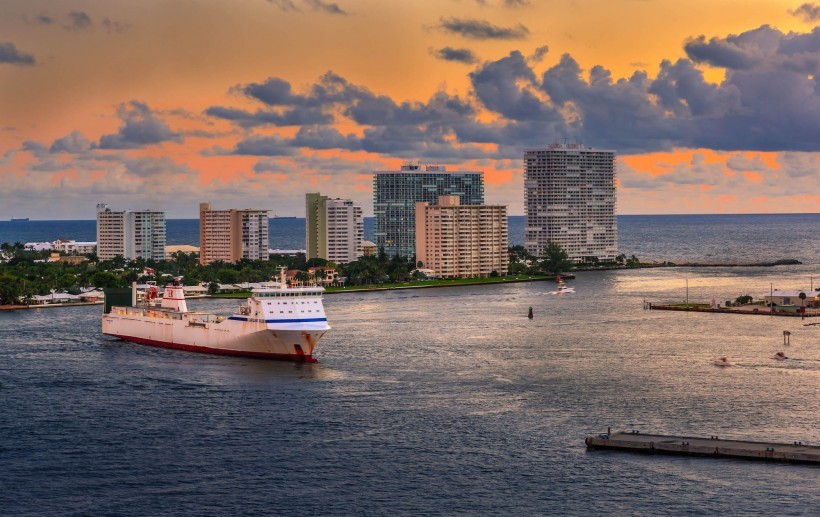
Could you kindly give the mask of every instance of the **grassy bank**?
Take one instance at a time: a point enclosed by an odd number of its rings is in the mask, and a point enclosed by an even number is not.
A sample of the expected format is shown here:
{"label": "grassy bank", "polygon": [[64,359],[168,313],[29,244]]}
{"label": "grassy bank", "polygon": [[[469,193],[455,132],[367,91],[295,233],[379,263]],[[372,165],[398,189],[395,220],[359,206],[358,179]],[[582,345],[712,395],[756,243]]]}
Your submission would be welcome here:
{"label": "grassy bank", "polygon": [[[430,288],[510,283],[554,280],[554,276],[534,275],[518,275],[501,277],[431,280],[424,280],[404,282],[338,287],[326,287],[326,293],[334,293],[364,291],[394,290],[399,289]],[[215,298],[240,299],[247,298],[252,294],[249,292],[239,292],[235,293],[223,293],[210,295]]]}

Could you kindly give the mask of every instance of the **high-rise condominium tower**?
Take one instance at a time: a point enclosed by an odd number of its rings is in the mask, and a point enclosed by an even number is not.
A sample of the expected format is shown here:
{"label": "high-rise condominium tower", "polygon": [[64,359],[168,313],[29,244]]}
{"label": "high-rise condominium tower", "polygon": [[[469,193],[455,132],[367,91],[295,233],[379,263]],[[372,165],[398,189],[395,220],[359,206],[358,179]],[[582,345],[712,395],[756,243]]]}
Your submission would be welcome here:
{"label": "high-rise condominium tower", "polygon": [[213,210],[210,203],[200,203],[200,264],[206,264],[219,260],[227,262],[235,262],[243,258],[254,260],[268,260],[269,225],[268,211],[264,210],[243,209]]}
{"label": "high-rise condominium tower", "polygon": [[439,196],[458,196],[462,205],[484,205],[484,193],[483,172],[471,171],[448,172],[443,165],[426,165],[423,171],[420,165],[402,165],[399,171],[375,171],[374,176],[374,209],[376,246],[382,248],[390,256],[398,254],[406,258],[412,258],[415,253],[415,203],[425,201],[432,204],[437,202]]}
{"label": "high-rise condominium tower", "polygon": [[489,277],[494,273],[505,276],[508,271],[508,238],[507,207],[503,205],[460,205],[458,196],[440,196],[437,206],[422,202],[416,203],[416,260],[423,263],[423,268],[430,269],[440,278],[456,278]]}
{"label": "high-rise condominium tower", "polygon": [[97,254],[100,260],[109,260],[119,255],[129,260],[139,258],[159,260],[165,260],[166,230],[165,212],[149,210],[135,211],[131,210],[121,211],[112,211],[108,204],[101,203],[97,205]]}
{"label": "high-rise condominium tower", "polygon": [[553,144],[544,149],[525,150],[524,155],[526,166],[524,181],[526,210],[525,231],[525,245],[528,252],[540,257],[548,242],[555,242],[567,251],[571,259],[581,262],[593,257],[603,261],[613,261],[617,255],[617,224],[615,212],[616,194],[614,181],[615,177],[615,151],[587,148],[580,144]]}
{"label": "high-rise condominium tower", "polygon": [[364,230],[362,210],[360,205],[351,200],[329,198],[318,193],[307,193],[306,198],[306,259],[323,258],[338,264],[355,261],[362,256],[362,246]]}

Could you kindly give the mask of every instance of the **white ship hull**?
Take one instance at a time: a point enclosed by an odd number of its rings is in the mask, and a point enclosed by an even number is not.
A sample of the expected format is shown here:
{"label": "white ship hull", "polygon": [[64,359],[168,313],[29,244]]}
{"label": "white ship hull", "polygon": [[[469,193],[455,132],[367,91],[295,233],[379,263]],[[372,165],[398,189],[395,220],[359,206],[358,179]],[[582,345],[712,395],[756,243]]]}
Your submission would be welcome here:
{"label": "white ship hull", "polygon": [[251,297],[245,310],[226,318],[208,314],[188,312],[183,299],[175,299],[181,306],[177,308],[144,306],[114,307],[102,317],[102,330],[103,334],[146,345],[205,353],[309,362],[315,362],[314,353],[317,343],[329,328],[321,301],[321,289],[260,290]]}

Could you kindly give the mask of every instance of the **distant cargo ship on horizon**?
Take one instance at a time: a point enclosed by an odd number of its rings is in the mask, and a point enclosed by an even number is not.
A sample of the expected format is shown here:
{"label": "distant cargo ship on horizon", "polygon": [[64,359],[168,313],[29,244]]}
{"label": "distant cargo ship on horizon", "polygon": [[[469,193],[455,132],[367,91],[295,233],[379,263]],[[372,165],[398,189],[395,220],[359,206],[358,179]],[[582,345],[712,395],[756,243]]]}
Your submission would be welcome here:
{"label": "distant cargo ship on horizon", "polygon": [[27,222],[31,219],[27,218],[12,218],[11,217],[10,222]]}

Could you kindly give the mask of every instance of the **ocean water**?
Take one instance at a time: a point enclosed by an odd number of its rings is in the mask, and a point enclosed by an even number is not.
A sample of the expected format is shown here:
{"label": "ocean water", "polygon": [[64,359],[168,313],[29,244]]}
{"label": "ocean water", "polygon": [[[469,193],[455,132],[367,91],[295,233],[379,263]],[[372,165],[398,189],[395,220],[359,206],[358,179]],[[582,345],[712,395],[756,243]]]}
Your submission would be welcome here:
{"label": "ocean water", "polygon": [[[820,473],[816,467],[679,457],[650,456],[585,450],[583,438],[613,428],[650,432],[820,443],[820,326],[804,326],[801,319],[643,311],[643,300],[681,300],[688,279],[691,299],[724,299],[747,291],[760,296],[770,285],[799,286],[819,271],[806,265],[777,268],[687,268],[582,272],[573,282],[577,295],[548,296],[552,284],[542,282],[491,286],[326,295],[326,307],[332,328],[318,346],[318,364],[295,364],[194,354],[130,344],[100,335],[100,307],[41,309],[0,314],[0,515],[497,515],[816,515],[820,502]],[[227,300],[193,300],[191,308],[228,314],[238,302]],[[783,330],[792,331],[788,362],[770,359],[781,348]],[[727,353],[739,366],[721,370],[710,361]],[[525,318],[530,305],[536,318]]]}
{"label": "ocean water", "polygon": [[[203,355],[151,348],[101,336],[99,306],[0,312],[0,515],[233,515],[430,514],[671,515],[714,514],[816,515],[820,497],[817,467],[586,451],[584,437],[614,429],[820,444],[820,327],[801,319],[643,311],[643,301],[683,301],[688,283],[689,300],[724,301],[746,293],[760,299],[770,288],[805,289],[820,287],[820,215],[761,216],[636,216],[619,218],[622,251],[660,260],[751,261],[798,258],[805,264],[772,268],[676,268],[581,272],[573,282],[577,295],[551,296],[552,284],[539,283],[326,295],[325,304],[332,328],[318,346],[318,364],[308,365]],[[0,222],[0,240],[93,239],[93,222],[31,222],[9,229]],[[271,247],[300,248],[303,220],[272,220],[285,236]],[[169,242],[192,242],[197,221],[169,221]],[[228,300],[191,300],[191,308],[229,314],[239,302]],[[739,366],[720,370],[710,361],[727,353]],[[793,359],[781,363],[770,358],[780,349]],[[522,218],[511,218],[511,235],[520,231]],[[791,346],[783,347],[783,330],[791,331]],[[526,319],[527,307],[533,306],[535,319]]]}
{"label": "ocean water", "polygon": [[[741,215],[679,215],[619,216],[619,250],[627,255],[636,255],[643,260],[695,261],[710,262],[732,261],[739,262],[770,261],[786,258],[795,258],[805,263],[820,264],[820,214],[745,214]],[[0,221],[0,243],[51,241],[60,238],[94,242],[96,238],[96,222],[92,221],[40,221],[18,222]],[[270,220],[270,247],[277,249],[305,249],[305,220],[301,218],[278,218]],[[199,245],[198,220],[194,219],[167,220],[167,244],[182,244]],[[513,216],[508,221],[510,245],[524,244],[524,216]],[[365,218],[365,238],[372,241],[374,222],[373,218]]]}

